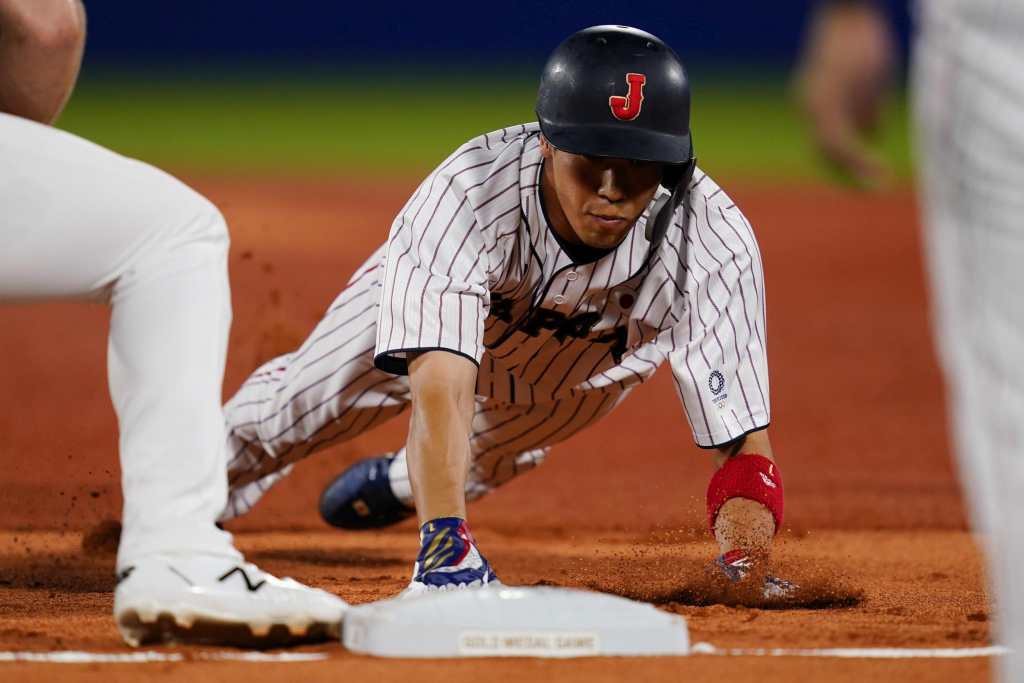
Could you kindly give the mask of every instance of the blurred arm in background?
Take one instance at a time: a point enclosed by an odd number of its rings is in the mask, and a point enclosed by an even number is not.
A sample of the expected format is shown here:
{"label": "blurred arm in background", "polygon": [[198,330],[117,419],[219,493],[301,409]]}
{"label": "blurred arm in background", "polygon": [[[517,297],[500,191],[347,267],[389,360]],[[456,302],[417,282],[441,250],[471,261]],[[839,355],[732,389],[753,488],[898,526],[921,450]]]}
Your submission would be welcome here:
{"label": "blurred arm in background", "polygon": [[71,94],[80,68],[85,40],[85,10],[80,0],[0,0],[0,111],[48,124],[55,122]]}
{"label": "blurred arm in background", "polygon": [[830,160],[853,175],[854,179],[865,186],[875,186],[887,180],[888,170],[867,145],[866,138],[876,131],[886,93],[897,66],[898,56],[897,38],[890,19],[881,0],[819,0],[814,7],[796,75],[797,94],[817,144]]}

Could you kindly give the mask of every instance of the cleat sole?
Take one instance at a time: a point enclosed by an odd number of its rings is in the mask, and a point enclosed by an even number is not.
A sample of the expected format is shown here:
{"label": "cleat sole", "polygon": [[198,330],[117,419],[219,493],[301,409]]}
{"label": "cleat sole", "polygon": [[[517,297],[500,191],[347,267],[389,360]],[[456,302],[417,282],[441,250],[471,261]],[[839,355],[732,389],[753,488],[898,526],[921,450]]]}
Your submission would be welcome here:
{"label": "cleat sole", "polygon": [[136,609],[126,609],[117,617],[117,626],[125,642],[134,648],[149,643],[175,643],[225,645],[258,649],[267,649],[340,640],[341,624],[318,622],[289,623],[245,622],[221,620],[192,615],[183,618],[168,611],[162,611],[155,617],[149,614],[144,619]]}

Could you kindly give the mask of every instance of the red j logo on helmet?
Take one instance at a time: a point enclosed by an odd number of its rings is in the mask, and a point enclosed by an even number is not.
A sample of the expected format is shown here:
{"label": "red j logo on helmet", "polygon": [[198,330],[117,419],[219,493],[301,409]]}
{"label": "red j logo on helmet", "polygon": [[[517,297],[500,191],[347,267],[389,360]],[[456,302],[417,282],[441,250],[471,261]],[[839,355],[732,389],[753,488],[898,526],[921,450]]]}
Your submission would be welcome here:
{"label": "red j logo on helmet", "polygon": [[608,101],[613,114],[616,118],[626,121],[635,119],[639,115],[643,99],[642,90],[646,80],[644,74],[630,73],[625,77],[629,85],[628,95],[624,96],[611,96]]}

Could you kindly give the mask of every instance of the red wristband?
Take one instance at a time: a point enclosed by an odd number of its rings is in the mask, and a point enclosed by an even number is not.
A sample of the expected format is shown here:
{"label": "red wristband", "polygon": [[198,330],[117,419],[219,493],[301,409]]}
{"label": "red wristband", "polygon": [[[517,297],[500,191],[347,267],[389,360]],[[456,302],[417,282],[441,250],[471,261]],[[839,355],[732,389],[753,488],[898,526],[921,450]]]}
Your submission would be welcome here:
{"label": "red wristband", "polygon": [[713,536],[715,522],[721,507],[727,500],[737,497],[749,499],[764,505],[773,515],[775,522],[775,534],[780,530],[783,518],[784,500],[783,486],[778,468],[771,460],[760,455],[745,453],[741,453],[728,459],[725,463],[712,477],[707,490],[707,503],[710,527]]}

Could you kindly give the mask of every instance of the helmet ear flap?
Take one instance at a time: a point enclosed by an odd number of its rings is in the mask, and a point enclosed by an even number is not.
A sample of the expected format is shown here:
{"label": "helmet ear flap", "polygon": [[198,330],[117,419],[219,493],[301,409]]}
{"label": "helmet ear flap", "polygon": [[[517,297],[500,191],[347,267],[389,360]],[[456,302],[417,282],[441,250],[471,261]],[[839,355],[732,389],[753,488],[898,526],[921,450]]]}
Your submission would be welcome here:
{"label": "helmet ear flap", "polygon": [[671,192],[673,192],[687,172],[687,167],[692,161],[687,163],[671,165],[666,170],[663,176],[660,184]]}
{"label": "helmet ear flap", "polygon": [[663,194],[655,202],[649,214],[651,217],[646,225],[645,236],[650,243],[651,252],[656,251],[670,226],[674,215],[679,206],[688,198],[688,188],[695,170],[696,158],[692,157],[687,163],[674,166],[667,171],[661,184],[670,190],[669,194]]}

